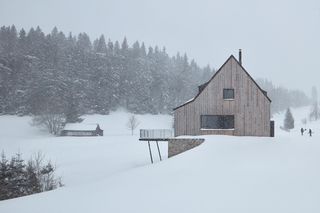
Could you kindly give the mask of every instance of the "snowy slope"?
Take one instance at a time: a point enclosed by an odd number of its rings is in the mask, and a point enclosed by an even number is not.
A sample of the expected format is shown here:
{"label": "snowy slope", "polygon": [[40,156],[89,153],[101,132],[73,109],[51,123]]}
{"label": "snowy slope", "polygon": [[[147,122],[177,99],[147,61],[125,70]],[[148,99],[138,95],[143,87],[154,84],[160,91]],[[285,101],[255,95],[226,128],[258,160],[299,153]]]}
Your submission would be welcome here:
{"label": "snowy slope", "polygon": [[[149,164],[150,160],[149,157],[148,148],[145,143],[138,141],[138,128],[135,132],[134,136],[131,135],[131,131],[127,129],[126,124],[130,114],[122,111],[119,111],[107,116],[99,115],[93,115],[85,116],[85,123],[99,123],[104,132],[104,137],[54,137],[34,127],[30,126],[31,119],[28,117],[4,116],[0,116],[0,151],[4,150],[6,155],[10,156],[20,151],[26,159],[40,151],[58,167],[57,173],[63,177],[63,182],[66,186],[70,186],[85,183],[91,183],[92,181],[99,180],[119,172]],[[171,116],[165,115],[138,115],[137,118],[140,122],[139,128],[168,128],[171,124]],[[160,144],[165,158],[167,155],[167,144]]]}
{"label": "snowy slope", "polygon": [[[57,138],[36,134],[33,129],[29,129],[31,134],[36,136],[25,139],[13,140],[16,145],[12,147],[6,142],[0,144],[13,151],[15,147],[20,147],[21,152],[33,150],[28,148],[31,143],[33,149],[40,148],[44,149],[61,164],[59,169],[64,170],[64,177],[67,186],[54,191],[24,197],[0,202],[0,212],[92,212],[234,212],[279,212],[283,213],[320,212],[319,196],[320,192],[320,137],[317,133],[320,129],[320,123],[307,124],[307,128],[312,127],[315,132],[315,137],[301,136],[298,130],[301,126],[300,121],[306,114],[308,109],[293,110],[297,128],[289,133],[277,129],[275,138],[240,137],[224,136],[205,136],[206,142],[197,148],[162,162],[151,165],[148,161],[146,146],[129,135],[121,135],[128,130],[114,127],[114,125],[124,122],[128,116],[124,113],[116,113],[110,116],[118,122],[105,123],[104,130],[108,126],[117,130],[116,134],[94,139],[86,138],[81,141],[77,138]],[[145,122],[148,128],[170,127],[171,120],[170,116],[141,116],[140,120]],[[283,114],[275,115],[276,125],[282,124]],[[101,122],[106,120],[109,116],[90,116],[86,119],[101,119]],[[26,118],[9,117],[12,121]],[[71,157],[60,152],[66,153],[71,152]],[[2,121],[9,118],[0,118],[0,126]],[[80,178],[77,173],[88,177]],[[5,137],[10,140],[10,134]],[[86,168],[88,171],[79,171]],[[67,169],[72,169],[68,174]]]}

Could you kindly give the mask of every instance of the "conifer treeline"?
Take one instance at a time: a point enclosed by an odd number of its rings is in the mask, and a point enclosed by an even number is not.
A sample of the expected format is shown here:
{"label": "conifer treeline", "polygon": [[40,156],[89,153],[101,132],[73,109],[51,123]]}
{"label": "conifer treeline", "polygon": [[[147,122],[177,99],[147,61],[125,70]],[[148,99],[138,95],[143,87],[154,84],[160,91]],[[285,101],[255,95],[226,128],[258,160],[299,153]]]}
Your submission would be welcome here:
{"label": "conifer treeline", "polygon": [[266,79],[257,79],[257,83],[265,90],[268,92],[268,95],[272,101],[271,108],[272,115],[274,113],[275,113],[286,110],[289,107],[300,107],[309,105],[311,102],[310,98],[302,91],[298,90],[290,90],[286,88],[280,86],[276,86],[270,81]]}
{"label": "conifer treeline", "polygon": [[[36,29],[32,28],[27,32],[23,29],[18,32],[14,26],[7,27],[3,25],[0,29],[0,114],[19,114],[24,115],[29,114],[54,113],[66,115],[68,121],[76,121],[79,115],[87,113],[95,113],[106,114],[110,111],[122,107],[134,113],[171,113],[172,109],[194,96],[199,85],[208,80],[214,72],[210,67],[200,68],[193,60],[189,61],[186,53],[182,56],[178,53],[172,57],[167,54],[165,48],[151,47],[145,47],[144,43],[135,42],[130,46],[125,37],[122,42],[106,40],[103,34],[92,42],[86,32],[74,37],[71,33],[67,36],[56,28],[46,35],[38,26]],[[274,86],[270,81],[259,79],[259,83],[267,92],[272,101],[272,112],[277,112],[290,107],[303,106],[310,103],[310,99],[301,91],[293,91]]]}
{"label": "conifer treeline", "polygon": [[71,120],[76,119],[78,114],[91,113],[99,113],[104,114],[119,107],[123,107],[135,113],[170,113],[174,107],[194,96],[198,85],[207,80],[212,74],[211,67],[200,68],[193,60],[189,61],[186,54],[182,56],[178,53],[175,57],[170,57],[166,52],[165,48],[151,47],[145,47],[144,43],[135,42],[131,47],[127,42],[126,37],[122,42],[106,40],[103,35],[92,42],[86,32],[74,37],[71,33],[67,36],[55,27],[50,34],[44,34],[39,27],[30,29],[27,33],[23,28],[18,32],[14,26],[7,27],[3,26],[0,30],[0,113],[38,114],[44,112],[64,113]]}

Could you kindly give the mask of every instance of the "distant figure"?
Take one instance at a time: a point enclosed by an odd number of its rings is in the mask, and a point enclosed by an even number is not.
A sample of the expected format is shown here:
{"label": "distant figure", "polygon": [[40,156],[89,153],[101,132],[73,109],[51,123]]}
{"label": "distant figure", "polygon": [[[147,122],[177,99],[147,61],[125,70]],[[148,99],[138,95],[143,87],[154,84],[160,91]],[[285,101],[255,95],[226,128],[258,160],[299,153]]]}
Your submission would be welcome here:
{"label": "distant figure", "polygon": [[301,128],[301,135],[303,136],[305,129],[303,128]]}
{"label": "distant figure", "polygon": [[312,136],[312,131],[313,130],[309,129],[309,134],[311,138]]}

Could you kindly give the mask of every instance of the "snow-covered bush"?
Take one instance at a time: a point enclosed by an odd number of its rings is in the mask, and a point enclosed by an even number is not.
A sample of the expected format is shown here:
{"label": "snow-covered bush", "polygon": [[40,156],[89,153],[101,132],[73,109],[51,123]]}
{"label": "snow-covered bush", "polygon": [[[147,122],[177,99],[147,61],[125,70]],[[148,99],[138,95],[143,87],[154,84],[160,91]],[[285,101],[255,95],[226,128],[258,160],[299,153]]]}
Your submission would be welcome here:
{"label": "snow-covered bush", "polygon": [[61,178],[56,178],[54,173],[56,169],[50,162],[46,163],[44,161],[44,155],[40,153],[26,162],[21,158],[21,154],[19,153],[9,159],[7,159],[4,153],[2,153],[0,163],[0,200],[9,199],[32,194],[55,189],[58,187],[62,186]]}

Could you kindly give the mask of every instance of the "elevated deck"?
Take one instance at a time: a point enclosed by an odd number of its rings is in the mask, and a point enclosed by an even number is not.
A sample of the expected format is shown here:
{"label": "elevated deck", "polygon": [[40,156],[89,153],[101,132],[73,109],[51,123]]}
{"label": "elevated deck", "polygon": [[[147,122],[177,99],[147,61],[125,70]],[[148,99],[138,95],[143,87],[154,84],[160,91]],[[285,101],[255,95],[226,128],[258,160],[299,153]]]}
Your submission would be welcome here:
{"label": "elevated deck", "polygon": [[151,163],[155,162],[154,161],[150,144],[150,142],[155,142],[157,147],[157,149],[160,161],[162,160],[161,152],[160,151],[158,142],[168,141],[168,157],[171,157],[191,149],[197,146],[198,146],[204,142],[204,138],[196,138],[192,137],[188,138],[175,138],[173,135],[173,131],[168,129],[140,129],[140,136],[139,141],[147,141],[148,145]]}
{"label": "elevated deck", "polygon": [[169,141],[172,137],[173,139],[173,131],[169,129],[140,129],[140,136],[139,140],[142,141]]}

